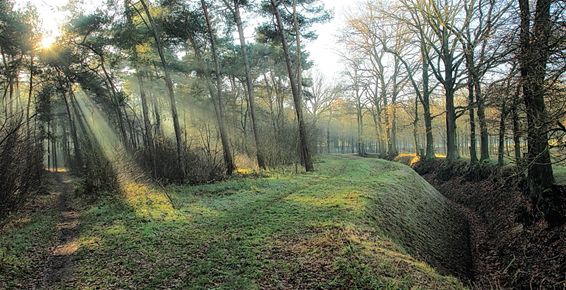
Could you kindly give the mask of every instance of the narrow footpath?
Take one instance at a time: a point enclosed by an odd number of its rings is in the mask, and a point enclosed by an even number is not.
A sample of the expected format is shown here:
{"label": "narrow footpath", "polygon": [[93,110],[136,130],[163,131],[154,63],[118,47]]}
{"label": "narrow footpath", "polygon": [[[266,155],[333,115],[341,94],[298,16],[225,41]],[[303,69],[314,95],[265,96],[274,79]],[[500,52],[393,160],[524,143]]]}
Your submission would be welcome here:
{"label": "narrow footpath", "polygon": [[60,218],[56,227],[58,238],[57,243],[50,248],[50,254],[43,275],[43,287],[47,289],[57,289],[71,281],[72,281],[74,264],[74,254],[77,249],[77,239],[80,227],[79,220],[79,213],[72,207],[71,196],[74,190],[71,179],[68,173],[58,172],[53,174],[51,193],[57,195],[57,206],[60,213]]}

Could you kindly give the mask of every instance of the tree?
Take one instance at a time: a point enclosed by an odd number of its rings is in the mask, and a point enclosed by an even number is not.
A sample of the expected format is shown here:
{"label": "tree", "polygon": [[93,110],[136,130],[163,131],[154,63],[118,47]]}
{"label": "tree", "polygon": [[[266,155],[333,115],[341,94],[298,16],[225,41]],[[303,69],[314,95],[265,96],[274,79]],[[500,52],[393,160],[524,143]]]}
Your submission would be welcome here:
{"label": "tree", "polygon": [[319,117],[329,110],[334,102],[337,98],[340,91],[343,89],[338,85],[333,86],[329,84],[327,79],[323,75],[316,73],[311,77],[312,83],[311,87],[305,92],[306,109],[312,117],[313,121],[313,127],[317,126]]}
{"label": "tree", "polygon": [[429,56],[428,62],[436,79],[441,83],[444,89],[445,99],[446,128],[447,150],[447,160],[453,160],[459,158],[458,147],[456,140],[456,120],[457,118],[454,100],[455,93],[460,86],[461,76],[460,66],[464,60],[463,55],[458,46],[459,41],[454,32],[463,23],[459,23],[457,16],[462,8],[460,2],[452,2],[429,1],[425,2],[418,2],[413,8],[421,13],[425,22],[431,30],[434,38],[424,34],[425,39],[440,61],[436,62]]}
{"label": "tree", "polygon": [[[283,23],[279,9],[279,1],[275,0],[270,0],[272,12],[276,19],[277,31],[281,40],[288,75],[293,97],[299,130],[299,135],[300,149],[303,163],[306,171],[313,171],[314,167],[308,144],[308,140],[305,123],[302,110],[302,103],[303,103],[296,77],[296,75],[292,68],[289,47],[285,33]],[[294,32],[298,34],[298,31]]]}
{"label": "tree", "polygon": [[[434,138],[432,130],[432,125],[433,117],[431,111],[431,94],[435,87],[430,82],[431,75],[429,62],[431,58],[431,45],[427,40],[432,39],[431,28],[426,23],[418,9],[414,9],[412,3],[402,0],[400,10],[394,10],[388,14],[392,18],[396,19],[406,25],[415,37],[418,47],[418,58],[420,61],[420,69],[421,73],[420,82],[420,86],[417,82],[417,77],[414,72],[415,71],[406,59],[407,55],[396,55],[406,68],[409,79],[413,87],[414,91],[423,107],[423,116],[425,128],[426,142],[425,159],[431,159],[435,158],[434,143]],[[399,15],[395,15],[396,11]],[[388,51],[394,52],[392,49]]]}
{"label": "tree", "polygon": [[363,117],[364,109],[366,105],[363,96],[363,85],[361,71],[361,62],[360,58],[356,57],[347,58],[343,56],[347,63],[345,74],[351,83],[349,90],[353,93],[352,97],[354,106],[356,113],[357,135],[357,147],[358,155],[362,156],[366,156],[365,148],[365,144],[363,136]]}
{"label": "tree", "polygon": [[529,0],[519,0],[520,14],[520,52],[519,59],[520,69],[523,85],[523,98],[526,110],[527,126],[528,153],[526,158],[528,177],[529,191],[532,199],[539,203],[545,203],[549,197],[544,192],[549,190],[554,181],[554,177],[551,162],[547,135],[548,131],[548,122],[544,99],[545,95],[545,85],[546,67],[550,53],[549,41],[551,34],[551,5],[553,1],[549,0],[538,0],[535,7],[533,24],[531,27],[531,13]]}
{"label": "tree", "polygon": [[224,106],[222,98],[222,79],[220,73],[220,68],[216,46],[215,33],[212,27],[208,12],[208,7],[205,1],[201,0],[201,4],[205,19],[213,59],[216,82],[216,95],[211,94],[218,122],[223,150],[223,154],[226,167],[226,173],[231,176],[235,168],[225,123],[224,118]]}
{"label": "tree", "polygon": [[131,8],[130,0],[125,0],[124,4],[127,23],[126,32],[134,35],[128,35],[129,37],[125,39],[127,48],[131,51],[131,61],[136,71],[135,74],[138,82],[140,98],[144,128],[144,136],[145,144],[149,151],[149,155],[152,165],[152,173],[155,178],[156,174],[156,157],[155,146],[149,113],[149,109],[146,92],[145,79],[145,71],[140,59],[137,47],[141,42],[137,33],[138,32],[133,21],[133,12]]}
{"label": "tree", "polygon": [[485,111],[486,103],[486,99],[482,92],[482,87],[481,83],[486,73],[492,68],[500,64],[504,60],[503,56],[510,52],[506,50],[502,51],[503,46],[501,41],[492,43],[493,36],[497,33],[500,26],[505,22],[503,18],[506,14],[511,3],[507,1],[497,2],[493,0],[483,0],[479,1],[473,0],[467,0],[463,2],[465,13],[465,19],[460,31],[455,31],[462,45],[466,65],[467,75],[468,101],[470,121],[470,157],[473,163],[477,161],[475,135],[474,108],[476,106],[480,130],[480,161],[489,160],[489,138]]}
{"label": "tree", "polygon": [[247,4],[247,2],[240,0],[233,0],[233,5],[227,0],[223,0],[226,6],[231,12],[234,18],[238,32],[238,36],[239,36],[241,56],[244,64],[246,83],[246,91],[248,99],[249,108],[253,133],[256,146],[256,157],[259,168],[266,169],[266,163],[262,145],[259,137],[258,122],[256,114],[256,107],[254,93],[253,80],[251,74],[251,70],[248,58],[247,47],[244,34],[244,30],[240,12],[240,7]]}
{"label": "tree", "polygon": [[148,21],[146,24],[151,31],[154,39],[161,63],[164,74],[164,77],[168,92],[170,102],[176,142],[176,149],[177,147],[176,155],[177,165],[181,172],[183,178],[185,178],[186,172],[183,157],[183,151],[182,134],[179,122],[175,94],[174,89],[166,59],[165,58],[160,32],[152,16],[148,6],[145,2],[145,0],[140,0],[139,2],[142,6]]}

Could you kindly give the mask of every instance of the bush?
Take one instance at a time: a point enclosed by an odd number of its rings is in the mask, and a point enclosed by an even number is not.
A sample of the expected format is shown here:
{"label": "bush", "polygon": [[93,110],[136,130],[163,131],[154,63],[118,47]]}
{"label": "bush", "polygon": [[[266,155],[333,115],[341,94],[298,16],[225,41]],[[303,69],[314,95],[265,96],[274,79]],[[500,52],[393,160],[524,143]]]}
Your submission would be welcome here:
{"label": "bush", "polygon": [[[167,183],[172,182],[182,182],[182,175],[177,165],[176,152],[176,145],[173,141],[164,139],[155,140],[155,158],[153,158],[149,149],[145,147],[139,149],[134,153],[134,158],[139,165],[149,176]],[[223,179],[225,177],[224,170],[224,163],[220,152],[204,148],[185,148],[183,161],[185,166],[185,181],[192,184],[197,184],[206,183]]]}
{"label": "bush", "polygon": [[12,210],[21,204],[30,193],[41,188],[41,178],[43,171],[42,154],[43,152],[41,144],[37,143],[26,134],[21,122],[13,122],[5,124],[0,132],[0,218],[6,215]]}

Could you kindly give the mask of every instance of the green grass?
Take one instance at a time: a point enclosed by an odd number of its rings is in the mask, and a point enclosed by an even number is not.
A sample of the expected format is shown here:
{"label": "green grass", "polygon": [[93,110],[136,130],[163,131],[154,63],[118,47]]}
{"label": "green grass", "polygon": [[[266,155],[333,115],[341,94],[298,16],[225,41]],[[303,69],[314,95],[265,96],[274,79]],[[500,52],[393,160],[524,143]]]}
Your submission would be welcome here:
{"label": "green grass", "polygon": [[29,202],[24,207],[22,211],[7,218],[5,224],[0,229],[0,289],[5,289],[16,288],[27,289],[41,287],[41,278],[44,268],[46,259],[49,253],[49,245],[53,244],[57,238],[55,228],[58,214],[50,205],[55,202],[53,196],[36,196]]}
{"label": "green grass", "polygon": [[456,278],[442,275],[417,257],[429,258],[441,268],[447,261],[446,256],[455,252],[449,240],[458,239],[461,234],[446,200],[407,166],[382,160],[332,156],[321,159],[314,173],[294,174],[292,170],[278,170],[267,173],[265,177],[249,178],[238,177],[224,182],[198,186],[170,186],[165,189],[173,199],[174,209],[161,192],[135,184],[127,185],[125,198],[105,198],[86,207],[81,215],[81,228],[74,272],[74,284],[68,288],[88,288],[275,289],[303,288],[393,289],[432,288],[459,289],[464,287]]}

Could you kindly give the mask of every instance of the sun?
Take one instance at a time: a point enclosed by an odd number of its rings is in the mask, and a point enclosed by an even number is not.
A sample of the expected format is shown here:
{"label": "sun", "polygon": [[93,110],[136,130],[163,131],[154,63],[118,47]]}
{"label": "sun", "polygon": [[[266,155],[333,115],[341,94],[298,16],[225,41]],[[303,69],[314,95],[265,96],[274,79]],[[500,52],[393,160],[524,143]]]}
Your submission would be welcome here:
{"label": "sun", "polygon": [[46,35],[42,37],[40,44],[41,48],[45,49],[49,48],[55,43],[56,39],[56,37],[52,35]]}

